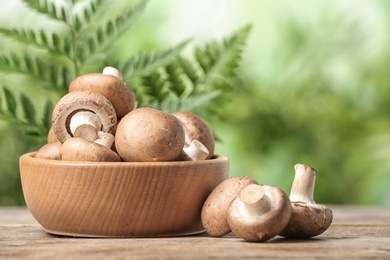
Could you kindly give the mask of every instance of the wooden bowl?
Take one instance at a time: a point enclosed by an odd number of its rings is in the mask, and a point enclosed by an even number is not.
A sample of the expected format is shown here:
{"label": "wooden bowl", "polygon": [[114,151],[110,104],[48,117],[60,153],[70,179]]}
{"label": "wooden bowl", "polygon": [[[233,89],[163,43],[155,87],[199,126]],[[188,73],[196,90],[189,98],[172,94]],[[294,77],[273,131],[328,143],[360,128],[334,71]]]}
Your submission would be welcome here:
{"label": "wooden bowl", "polygon": [[80,237],[151,237],[178,236],[202,233],[204,229],[201,223],[201,208],[207,197],[216,186],[228,177],[229,163],[227,157],[219,156],[213,159],[200,161],[164,162],[147,163],[143,162],[119,162],[102,163],[59,161],[34,158],[34,153],[28,153],[20,156],[20,171],[23,190],[26,203],[31,213],[47,232],[53,234]]}

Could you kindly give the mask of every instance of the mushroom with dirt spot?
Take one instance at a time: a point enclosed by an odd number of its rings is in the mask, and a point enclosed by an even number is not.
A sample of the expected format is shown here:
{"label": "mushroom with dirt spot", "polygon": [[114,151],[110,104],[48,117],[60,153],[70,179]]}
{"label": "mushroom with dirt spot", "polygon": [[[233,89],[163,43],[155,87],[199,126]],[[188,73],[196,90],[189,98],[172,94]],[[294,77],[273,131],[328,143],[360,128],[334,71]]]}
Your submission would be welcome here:
{"label": "mushroom with dirt spot", "polygon": [[118,124],[115,136],[115,142],[116,150],[123,160],[132,162],[137,161],[149,162],[158,161],[174,161],[178,159],[184,146],[185,136],[184,130],[179,120],[172,115],[152,108],[148,108],[144,107],[133,110],[120,120]]}
{"label": "mushroom with dirt spot", "polygon": [[197,140],[204,145],[207,149],[209,154],[205,159],[211,159],[214,155],[215,145],[215,141],[213,133],[211,129],[207,123],[199,116],[192,112],[186,111],[180,111],[172,114],[177,118],[178,118],[183,125],[186,134],[185,145],[186,147],[190,145],[193,140]]}
{"label": "mushroom with dirt spot", "polygon": [[304,164],[296,164],[294,168],[295,170],[295,175],[290,193],[290,200],[292,204],[292,214],[289,222],[285,229],[278,235],[288,238],[307,238],[316,236],[322,233],[331,225],[333,218],[332,210],[327,206],[315,203],[313,197],[315,185],[316,174],[317,174],[316,170],[309,166]]}
{"label": "mushroom with dirt spot", "polygon": [[201,221],[204,228],[206,232],[215,237],[220,237],[228,234],[231,230],[228,224],[227,219],[227,211],[231,203],[239,194],[241,190],[245,187],[250,184],[258,184],[256,180],[250,177],[246,176],[232,176],[219,184],[210,194],[207,198],[203,205],[201,213]]}
{"label": "mushroom with dirt spot", "polygon": [[91,73],[82,75],[74,79],[70,84],[69,88],[69,92],[84,90],[92,91],[100,94],[106,97],[112,104],[117,114],[118,120],[124,116],[135,108],[136,104],[135,94],[131,88],[122,80],[122,76],[119,70],[113,67],[106,67],[103,69],[103,73]]}
{"label": "mushroom with dirt spot", "polygon": [[277,187],[269,185],[263,185],[251,184],[242,189],[238,197],[230,204],[227,215],[227,221],[233,233],[247,241],[254,242],[262,242],[271,239],[277,235],[286,227],[291,215],[291,204],[287,194],[284,191]]}
{"label": "mushroom with dirt spot", "polygon": [[58,140],[63,143],[66,140],[73,137],[82,137],[93,142],[98,136],[98,131],[114,133],[117,121],[115,110],[109,100],[102,95],[91,91],[75,91],[67,94],[61,98],[53,109],[52,118],[52,124],[53,130]]}

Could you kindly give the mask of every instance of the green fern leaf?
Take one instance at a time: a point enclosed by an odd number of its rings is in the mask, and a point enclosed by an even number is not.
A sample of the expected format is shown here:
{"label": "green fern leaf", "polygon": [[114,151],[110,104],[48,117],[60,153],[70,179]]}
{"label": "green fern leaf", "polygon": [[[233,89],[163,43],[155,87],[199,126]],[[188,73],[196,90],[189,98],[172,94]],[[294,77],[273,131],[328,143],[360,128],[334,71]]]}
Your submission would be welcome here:
{"label": "green fern leaf", "polygon": [[[121,35],[131,27],[138,19],[145,9],[147,0],[141,1],[132,8],[122,13],[118,16],[100,25],[93,31],[92,28],[88,28],[88,31],[80,31],[79,40],[83,42],[88,42],[95,41],[95,52],[102,52],[111,46],[113,41],[114,41]],[[94,57],[92,52],[90,53],[84,54],[90,58]]]}
{"label": "green fern leaf", "polygon": [[167,74],[167,80],[169,84],[169,89],[171,93],[179,97],[185,97],[187,93],[187,96],[191,90],[189,84],[186,84],[185,77],[184,79],[184,74],[181,68],[177,62],[171,62],[173,63],[169,64],[165,67],[165,71]]}
{"label": "green fern leaf", "polygon": [[225,105],[230,101],[230,96],[233,90],[233,85],[236,78],[235,70],[240,60],[242,48],[251,27],[245,27],[220,43],[213,41],[202,47],[195,48],[195,61],[192,62],[179,56],[176,59],[164,66],[164,70],[166,75],[159,84],[163,86],[168,85],[168,98],[161,100],[155,98],[161,93],[156,92],[150,93],[156,97],[150,97],[151,102],[149,104],[165,111],[180,110],[196,110],[203,114],[207,114],[207,112],[217,113]]}
{"label": "green fern leaf", "polygon": [[23,113],[23,117],[25,118],[28,123],[34,124],[35,122],[35,109],[32,103],[27,97],[27,96],[23,94],[22,93],[20,97],[21,99],[21,105]]}
{"label": "green fern leaf", "polygon": [[44,106],[43,113],[41,119],[40,126],[41,124],[44,129],[48,129],[51,127],[52,121],[52,116],[53,106],[52,102],[48,101],[47,101]]}
{"label": "green fern leaf", "polygon": [[193,63],[184,57],[178,56],[177,59],[177,61],[180,65],[183,71],[190,80],[192,82],[195,84],[199,81],[202,76],[199,70],[199,68],[195,67],[195,63]]}
{"label": "green fern leaf", "polygon": [[2,88],[3,90],[5,110],[6,111],[10,114],[16,117],[16,109],[17,105],[16,100],[13,94],[6,88]]}
{"label": "green fern leaf", "polygon": [[125,81],[131,81],[133,78],[138,77],[146,76],[159,68],[164,66],[170,63],[175,60],[176,56],[186,47],[190,40],[186,40],[173,47],[159,52],[145,53],[145,52],[138,54],[138,55],[127,60],[123,65],[119,64],[118,67],[122,73]]}
{"label": "green fern leaf", "polygon": [[16,41],[17,42],[24,44],[28,46],[33,46],[37,48],[46,50],[54,54],[63,55],[64,51],[60,49],[60,36],[55,33],[49,36],[42,30],[37,33],[32,30],[27,29],[23,30],[17,29],[6,29],[0,27],[0,33],[7,37]]}
{"label": "green fern leaf", "polygon": [[144,89],[144,94],[143,96],[147,95],[154,98],[153,99],[154,101],[161,102],[168,96],[168,91],[166,87],[166,83],[161,72],[160,71],[156,71],[141,79],[143,84],[142,88]]}
{"label": "green fern leaf", "polygon": [[40,1],[34,0],[23,0],[24,3],[31,9],[35,11],[52,19],[62,22],[67,22],[66,17],[67,19],[66,14],[64,18],[62,10],[58,11],[56,5],[50,1],[48,0],[38,0]]}
{"label": "green fern leaf", "polygon": [[208,84],[211,83],[213,76],[217,75],[226,78],[233,78],[237,76],[235,70],[240,62],[243,45],[245,44],[246,40],[251,29],[251,26],[246,26],[234,34],[229,38],[225,39],[222,44],[218,45],[217,42],[213,41],[202,48],[197,48],[195,51],[195,56],[197,61],[203,70],[205,75],[205,79],[204,83]]}

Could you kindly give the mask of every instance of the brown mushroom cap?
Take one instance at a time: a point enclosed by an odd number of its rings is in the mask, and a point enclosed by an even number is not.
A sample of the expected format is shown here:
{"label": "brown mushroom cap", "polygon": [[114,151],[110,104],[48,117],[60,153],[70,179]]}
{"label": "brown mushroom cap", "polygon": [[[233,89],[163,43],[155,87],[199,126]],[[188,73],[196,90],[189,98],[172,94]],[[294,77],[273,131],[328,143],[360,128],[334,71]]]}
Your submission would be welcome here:
{"label": "brown mushroom cap", "polygon": [[213,133],[211,129],[208,125],[202,118],[195,114],[191,112],[185,111],[180,111],[172,114],[176,117],[181,121],[184,127],[185,132],[189,139],[188,146],[189,142],[195,139],[199,141],[208,149],[209,153],[206,159],[212,158],[214,155],[215,146],[215,142]]}
{"label": "brown mushroom cap", "polygon": [[100,162],[119,162],[122,160],[117,153],[108,148],[104,146],[91,141],[89,141],[83,138],[75,137],[66,140],[62,145],[61,150],[61,154],[62,160],[67,161],[77,161]]}
{"label": "brown mushroom cap", "polygon": [[227,220],[232,232],[238,236],[248,241],[259,242],[265,241],[274,237],[280,233],[286,226],[291,216],[291,204],[287,194],[284,191],[277,187],[269,185],[264,185],[250,184],[240,191],[240,195],[231,204],[228,209]]}
{"label": "brown mushroom cap", "polygon": [[323,205],[317,204],[308,204],[297,202],[292,202],[292,214],[289,222],[285,229],[278,235],[288,238],[307,238],[316,236],[324,232],[331,225],[333,218],[333,214],[331,209]]}
{"label": "brown mushroom cap", "polygon": [[52,118],[52,124],[53,130],[58,140],[61,142],[73,137],[69,126],[71,117],[76,113],[80,111],[89,111],[95,113],[100,119],[102,125],[102,129],[97,129],[105,132],[114,133],[117,120],[115,111],[110,101],[100,94],[90,91],[75,91],[67,94],[61,98],[53,109]]}
{"label": "brown mushroom cap", "polygon": [[110,75],[106,75],[99,73],[91,73],[89,74],[81,75],[73,80],[70,84],[69,88],[69,92],[84,90],[88,90],[99,93],[107,98],[112,104],[117,114],[117,118],[121,118],[134,109],[136,101],[135,100],[135,95],[132,89],[124,82],[120,79],[114,76]]}
{"label": "brown mushroom cap", "polygon": [[55,142],[59,140],[58,139],[53,130],[53,127],[51,126],[48,132],[47,139],[47,143]]}
{"label": "brown mushroom cap", "polygon": [[230,204],[239,194],[241,190],[245,187],[250,184],[257,184],[257,181],[247,176],[234,176],[225,180],[218,185],[211,193],[206,200],[202,208],[201,215],[201,220],[206,232],[213,236],[218,237],[226,235],[230,232],[230,228],[227,222],[227,211]]}
{"label": "brown mushroom cap", "polygon": [[178,159],[184,146],[185,136],[184,130],[181,124],[177,118],[164,112],[150,108],[139,108],[132,111],[122,118],[117,127],[115,139],[116,150],[124,161],[173,161]]}
{"label": "brown mushroom cap", "polygon": [[61,158],[61,154],[60,150],[62,145],[62,143],[57,140],[46,144],[39,149],[35,155],[35,158],[49,159],[52,160],[60,160]]}

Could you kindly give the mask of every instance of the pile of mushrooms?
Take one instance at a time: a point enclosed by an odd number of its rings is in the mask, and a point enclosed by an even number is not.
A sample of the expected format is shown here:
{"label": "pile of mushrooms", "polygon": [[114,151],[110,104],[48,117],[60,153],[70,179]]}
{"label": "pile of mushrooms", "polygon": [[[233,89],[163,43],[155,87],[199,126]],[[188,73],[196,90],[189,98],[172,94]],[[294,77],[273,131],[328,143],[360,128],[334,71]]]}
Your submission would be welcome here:
{"label": "pile of mushrooms", "polygon": [[36,158],[73,161],[108,162],[118,162],[122,161],[131,162],[144,162],[190,160],[203,160],[212,158],[214,154],[214,137],[210,128],[202,118],[192,112],[182,111],[171,114],[147,107],[137,108],[137,102],[134,92],[123,80],[120,71],[113,67],[105,67],[101,73],[92,73],[79,76],[70,83],[69,92],[61,98],[55,106],[52,113],[52,125],[48,134],[47,143],[39,149],[35,155]]}
{"label": "pile of mushrooms", "polygon": [[295,175],[289,196],[281,189],[275,186],[258,184],[256,180],[246,176],[236,176],[228,178],[217,186],[208,197],[205,202],[202,209],[201,216],[202,223],[205,229],[211,236],[220,237],[232,232],[247,241],[254,242],[264,242],[278,235],[286,238],[295,239],[304,239],[313,237],[319,235],[328,229],[332,222],[333,218],[332,210],[328,207],[324,205],[316,204],[313,199],[315,180],[317,172],[309,166],[304,164],[295,164]]}
{"label": "pile of mushrooms", "polygon": [[[70,83],[69,92],[61,98],[53,109],[52,124],[47,139],[47,143],[36,152],[35,157],[56,160],[102,162],[144,162],[194,160],[204,160],[213,158],[215,146],[213,133],[205,121],[193,112],[182,111],[171,114],[147,107],[138,108],[134,91],[123,81],[121,73],[115,68],[107,67],[100,73],[92,73],[77,77]],[[206,232],[215,237],[221,237],[231,232],[248,241],[266,241],[278,235],[288,238],[309,238],[323,233],[332,223],[333,215],[331,209],[323,205],[316,204],[313,199],[315,180],[317,172],[309,166],[298,163],[295,167],[295,176],[289,197],[282,189],[275,186],[260,184],[255,180],[246,176],[236,176],[228,178],[217,186],[206,199],[201,212],[201,220]]]}

